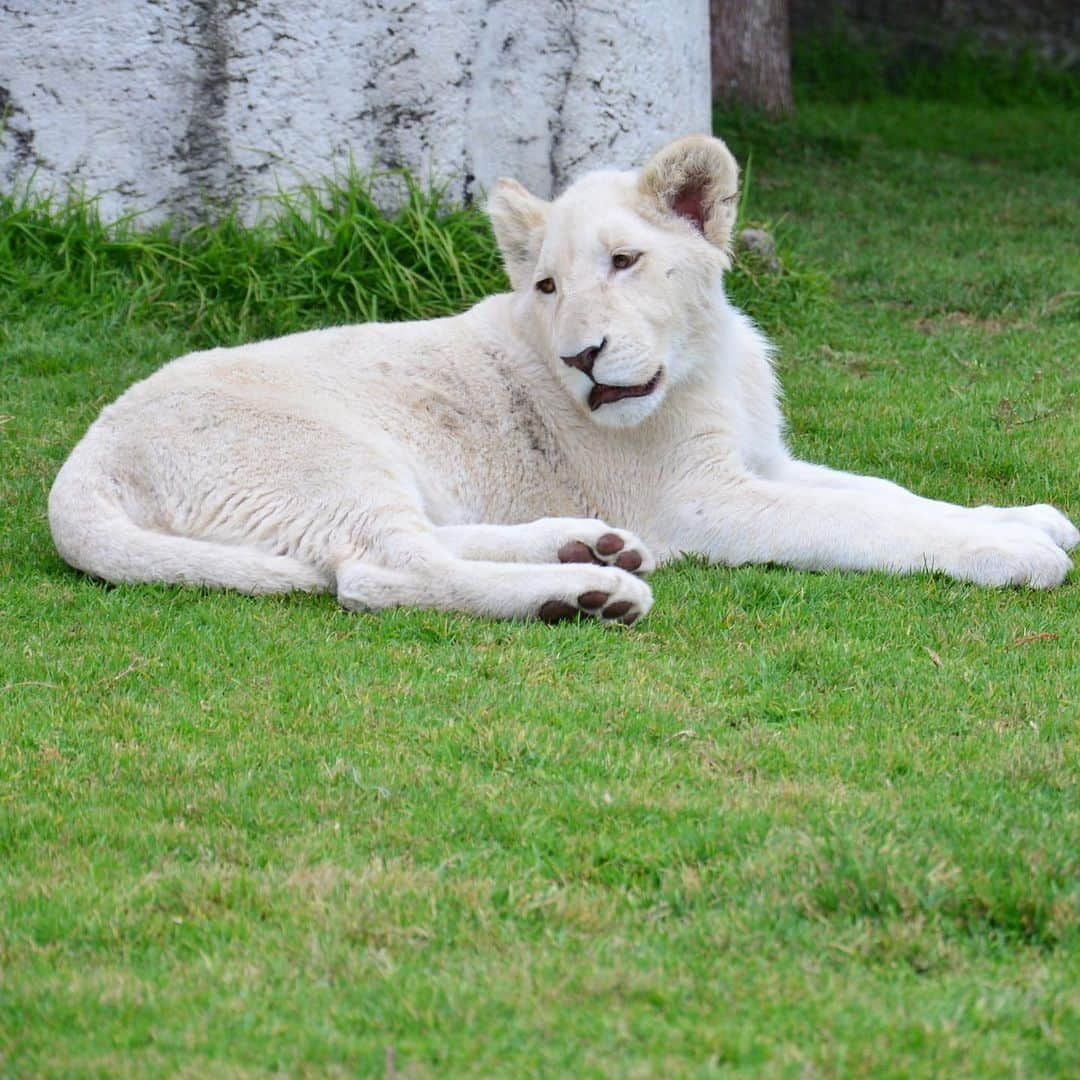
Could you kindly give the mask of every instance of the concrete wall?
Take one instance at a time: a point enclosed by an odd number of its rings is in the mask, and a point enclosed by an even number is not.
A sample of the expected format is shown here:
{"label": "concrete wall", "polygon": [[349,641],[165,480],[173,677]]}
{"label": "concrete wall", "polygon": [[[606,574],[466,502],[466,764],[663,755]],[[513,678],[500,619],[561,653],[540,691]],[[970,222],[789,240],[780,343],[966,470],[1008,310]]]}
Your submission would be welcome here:
{"label": "concrete wall", "polygon": [[353,159],[360,168],[401,166],[448,183],[451,196],[467,202],[498,175],[511,174],[545,197],[588,168],[604,164],[634,165],[669,137],[709,129],[708,0],[362,0],[3,0],[0,11],[0,185],[8,188],[31,177],[38,188],[98,195],[105,218],[140,210],[148,220],[200,214],[208,199],[241,204],[250,218],[263,194],[330,175]]}

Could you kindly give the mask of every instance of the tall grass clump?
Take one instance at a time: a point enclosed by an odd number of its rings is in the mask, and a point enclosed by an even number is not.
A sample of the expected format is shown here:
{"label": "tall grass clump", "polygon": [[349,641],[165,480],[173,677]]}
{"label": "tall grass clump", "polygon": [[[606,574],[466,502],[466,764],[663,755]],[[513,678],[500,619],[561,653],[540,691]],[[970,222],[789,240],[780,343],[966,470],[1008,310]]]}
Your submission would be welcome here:
{"label": "tall grass clump", "polygon": [[384,213],[373,200],[371,179],[352,173],[339,180],[276,197],[268,214],[256,224],[245,224],[234,210],[210,222],[181,226],[173,222],[145,229],[134,218],[106,225],[93,201],[60,201],[27,193],[0,195],[0,309],[10,317],[14,306],[58,305],[74,314],[89,310],[121,323],[147,320],[180,327],[202,345],[271,336],[326,323],[409,319],[453,314],[505,284],[495,243],[485,217],[477,210],[451,206],[437,189],[424,189],[405,176],[405,201],[395,213]]}

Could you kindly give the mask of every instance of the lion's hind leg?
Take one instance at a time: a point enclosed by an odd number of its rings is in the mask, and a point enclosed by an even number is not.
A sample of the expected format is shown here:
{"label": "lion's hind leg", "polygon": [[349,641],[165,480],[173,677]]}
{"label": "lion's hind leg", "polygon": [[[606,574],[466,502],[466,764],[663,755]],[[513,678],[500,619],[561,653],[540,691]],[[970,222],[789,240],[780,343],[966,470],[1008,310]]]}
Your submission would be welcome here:
{"label": "lion's hind leg", "polygon": [[446,551],[423,545],[428,549],[389,567],[361,559],[341,565],[337,575],[338,600],[349,610],[377,611],[392,607],[414,607],[466,613],[500,619],[539,619],[550,623],[583,615],[631,625],[647,612],[652,604],[651,589],[639,577],[618,567],[575,562],[558,565],[540,565],[461,559]]}

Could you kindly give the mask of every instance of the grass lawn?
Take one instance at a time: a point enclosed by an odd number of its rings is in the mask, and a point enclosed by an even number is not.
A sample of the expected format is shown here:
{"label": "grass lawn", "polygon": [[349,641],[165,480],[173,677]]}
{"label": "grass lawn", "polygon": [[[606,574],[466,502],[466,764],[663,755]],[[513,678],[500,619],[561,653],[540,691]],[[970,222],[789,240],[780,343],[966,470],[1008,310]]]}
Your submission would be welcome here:
{"label": "grass lawn", "polygon": [[[194,347],[361,316],[407,317],[459,308],[500,281],[489,235],[471,211],[440,220],[418,199],[403,225],[378,227],[350,188],[324,216],[299,206],[274,237],[223,226],[185,239],[101,236],[84,217],[3,207],[0,228],[0,1075],[374,1075],[1063,1077],[1080,1075],[1080,580],[1049,593],[986,591],[934,577],[851,576],[680,564],[654,575],[655,611],[634,630],[496,623],[435,613],[344,614],[330,597],[249,598],[159,587],[107,589],[68,570],[53,552],[43,510],[53,474],[101,406],[166,359]],[[781,129],[731,116],[720,127],[749,169],[746,220],[774,227],[788,269],[780,276],[743,265],[731,288],[778,342],[794,446],[802,456],[891,478],[960,503],[1053,501],[1078,519],[1080,244],[1074,111],[889,101],[806,105]]]}

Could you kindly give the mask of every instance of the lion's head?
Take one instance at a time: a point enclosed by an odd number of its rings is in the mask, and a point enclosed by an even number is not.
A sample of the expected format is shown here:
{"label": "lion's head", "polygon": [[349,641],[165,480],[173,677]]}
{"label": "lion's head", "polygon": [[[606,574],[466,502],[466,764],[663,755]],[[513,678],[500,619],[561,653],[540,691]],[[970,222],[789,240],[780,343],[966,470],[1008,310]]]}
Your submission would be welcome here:
{"label": "lion's head", "polygon": [[721,276],[730,264],[728,250],[736,212],[738,169],[724,142],[705,136],[687,136],[660,149],[639,173],[607,171],[588,174],[551,203],[537,198],[514,180],[498,180],[487,206],[516,299],[516,314],[575,401],[600,425],[625,428],[641,423],[700,361],[713,296]]}

